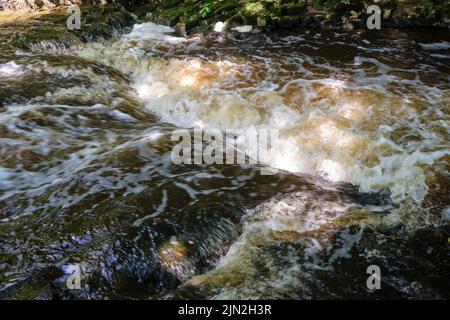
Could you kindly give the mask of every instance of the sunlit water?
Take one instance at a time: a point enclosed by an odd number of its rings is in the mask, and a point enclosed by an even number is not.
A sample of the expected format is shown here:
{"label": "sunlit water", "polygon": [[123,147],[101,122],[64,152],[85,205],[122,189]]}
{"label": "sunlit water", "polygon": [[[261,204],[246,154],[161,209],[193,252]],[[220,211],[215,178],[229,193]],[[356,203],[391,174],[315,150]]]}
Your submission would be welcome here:
{"label": "sunlit water", "polygon": [[[444,34],[386,31],[382,34],[293,31],[266,35],[261,33],[184,38],[173,36],[171,28],[146,23],[135,25],[131,32],[108,41],[60,47],[56,43],[42,41],[25,48],[18,47],[7,32],[2,33],[0,66],[0,292],[19,288],[36,279],[51,286],[60,297],[105,298],[276,298],[442,297],[449,293],[448,277],[443,281],[422,279],[424,263],[440,277],[449,275],[446,261],[433,262],[416,250],[415,231],[425,227],[439,227],[450,219],[448,212],[450,101],[450,38]],[[276,175],[262,176],[256,165],[176,165],[171,162],[171,132],[178,128],[239,129],[279,128],[281,148],[267,165],[280,169]],[[366,268],[373,263],[383,266],[385,292],[371,293],[366,290]],[[82,291],[66,290],[64,282],[76,263],[82,265]],[[439,243],[421,243],[419,251],[444,248],[448,259],[448,239]]]}

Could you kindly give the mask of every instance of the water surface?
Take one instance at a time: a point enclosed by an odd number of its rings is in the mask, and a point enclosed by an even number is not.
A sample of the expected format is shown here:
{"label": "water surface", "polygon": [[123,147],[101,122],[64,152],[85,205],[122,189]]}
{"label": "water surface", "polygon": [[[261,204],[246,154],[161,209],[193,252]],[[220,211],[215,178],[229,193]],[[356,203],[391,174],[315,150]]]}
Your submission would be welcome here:
{"label": "water surface", "polygon": [[[291,30],[286,32],[212,35],[185,39],[175,36],[170,28],[149,23],[136,24],[133,29],[110,40],[84,44],[73,39],[47,39],[38,31],[48,24],[32,20],[20,35],[12,28],[3,28],[0,36],[0,291],[4,295],[24,291],[26,287],[48,288],[59,298],[394,298],[447,298],[450,292],[448,231],[449,207],[450,38],[446,33],[386,31],[382,33]],[[276,175],[262,176],[257,165],[174,165],[169,156],[174,144],[169,137],[176,128],[250,129],[273,128],[280,130],[280,149],[268,165],[281,170]],[[366,287],[366,268],[375,263],[383,270],[382,290],[370,293]],[[83,268],[82,291],[69,291],[64,282],[77,263]]]}

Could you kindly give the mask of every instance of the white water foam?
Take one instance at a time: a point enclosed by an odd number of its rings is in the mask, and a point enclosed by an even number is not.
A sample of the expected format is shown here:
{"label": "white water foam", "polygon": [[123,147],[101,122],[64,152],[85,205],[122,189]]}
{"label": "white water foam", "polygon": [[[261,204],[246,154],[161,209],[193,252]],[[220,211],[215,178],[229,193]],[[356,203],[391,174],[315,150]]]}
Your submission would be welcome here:
{"label": "white water foam", "polygon": [[25,70],[19,65],[13,61],[4,64],[0,64],[0,77],[10,78],[14,77],[18,77],[24,74]]}
{"label": "white water foam", "polygon": [[[413,80],[403,79],[390,73],[401,71],[372,58],[356,57],[355,68],[370,63],[380,75],[368,77],[365,69],[359,69],[352,80],[339,79],[335,77],[293,78],[286,74],[279,74],[278,79],[283,85],[272,83],[274,78],[266,78],[271,74],[278,74],[274,61],[279,56],[268,58],[250,56],[246,58],[231,55],[220,59],[190,58],[179,58],[164,54],[160,58],[147,54],[159,46],[167,46],[167,50],[179,50],[181,46],[197,46],[188,39],[174,37],[168,34],[174,29],[149,23],[134,26],[133,31],[108,48],[101,50],[95,45],[95,51],[88,48],[79,53],[84,56],[93,57],[92,52],[96,53],[96,58],[131,75],[138,95],[147,109],[159,116],[160,120],[190,129],[200,123],[206,128],[253,130],[259,128],[280,128],[280,149],[269,165],[288,171],[322,176],[332,181],[341,181],[353,183],[363,191],[374,192],[389,189],[395,202],[411,199],[418,203],[422,202],[428,191],[426,167],[434,165],[443,157],[449,154],[448,133],[441,131],[443,126],[448,128],[449,119],[445,118],[433,124],[441,127],[436,131],[429,125],[424,125],[425,114],[440,108],[448,102],[448,93],[439,88],[423,85],[418,78]],[[412,85],[415,92],[428,106],[418,103],[416,97],[400,95],[391,88],[395,84],[409,89]],[[293,68],[304,70],[304,60],[315,66],[311,58],[298,59],[289,57],[281,58]],[[423,45],[425,49],[448,47],[447,42],[432,45]],[[338,68],[323,64],[319,68],[339,72]],[[408,136],[421,136],[421,141],[409,141]],[[395,137],[401,131],[401,138]]]}

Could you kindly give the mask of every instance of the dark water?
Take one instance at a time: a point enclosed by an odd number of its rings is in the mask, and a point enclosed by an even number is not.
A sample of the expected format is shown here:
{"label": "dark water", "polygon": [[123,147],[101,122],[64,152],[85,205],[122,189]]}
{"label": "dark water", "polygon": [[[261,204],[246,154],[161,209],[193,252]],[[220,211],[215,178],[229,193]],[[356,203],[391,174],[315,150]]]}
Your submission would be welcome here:
{"label": "dark water", "polygon": [[[0,295],[4,297],[121,298],[448,298],[450,293],[449,262],[449,200],[450,36],[444,32],[406,32],[385,30],[381,33],[360,32],[348,33],[295,30],[283,33],[222,35],[184,39],[170,35],[171,29],[148,23],[135,26],[132,32],[106,41],[84,44],[71,37],[46,39],[51,23],[43,19],[23,23],[1,30],[0,37]],[[276,175],[263,176],[257,165],[176,165],[172,163],[170,134],[177,128],[197,128],[242,129],[276,128],[280,130],[280,149],[268,165],[281,169]],[[372,292],[366,288],[367,267],[374,264],[382,269],[382,289]],[[65,281],[77,265],[82,268],[81,290],[68,290]]]}

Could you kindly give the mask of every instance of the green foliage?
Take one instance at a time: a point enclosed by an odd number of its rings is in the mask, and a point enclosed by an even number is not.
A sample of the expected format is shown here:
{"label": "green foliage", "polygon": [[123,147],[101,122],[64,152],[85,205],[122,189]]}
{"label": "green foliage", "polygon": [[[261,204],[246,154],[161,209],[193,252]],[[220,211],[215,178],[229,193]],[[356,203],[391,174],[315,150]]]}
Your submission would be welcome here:
{"label": "green foliage", "polygon": [[321,7],[322,5],[322,0],[314,0],[312,4],[312,7],[317,8]]}
{"label": "green foliage", "polygon": [[[298,20],[305,23],[311,16],[307,10],[312,7],[318,10],[319,15],[313,13],[315,21],[322,19],[319,14],[323,13],[325,19],[340,23],[343,18],[356,20],[364,18],[366,5],[372,0],[162,0],[159,10],[159,15],[174,24],[180,19],[185,19],[187,30],[194,30],[202,25],[206,25],[221,21],[229,20],[239,24],[256,24],[259,17],[265,19],[269,25],[282,26],[298,25]],[[402,21],[424,19],[430,21],[450,16],[449,7],[450,0],[380,0],[376,2],[382,9],[392,11],[391,15]]]}
{"label": "green foliage", "polygon": [[198,13],[199,13],[200,17],[204,19],[205,18],[211,13],[211,4],[209,3],[206,3],[202,4]]}

